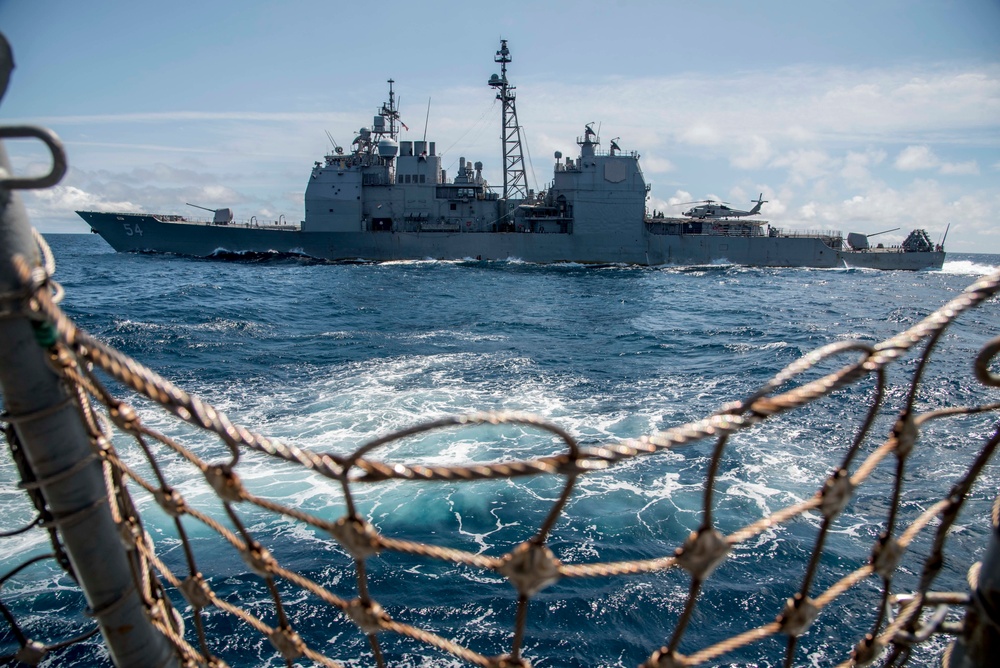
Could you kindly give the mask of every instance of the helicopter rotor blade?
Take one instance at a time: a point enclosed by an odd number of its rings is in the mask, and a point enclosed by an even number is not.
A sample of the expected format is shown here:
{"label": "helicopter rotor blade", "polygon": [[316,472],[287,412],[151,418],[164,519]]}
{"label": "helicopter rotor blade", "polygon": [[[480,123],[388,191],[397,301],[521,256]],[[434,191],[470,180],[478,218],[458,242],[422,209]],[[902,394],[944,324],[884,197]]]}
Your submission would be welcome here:
{"label": "helicopter rotor blade", "polygon": [[720,203],[716,200],[705,199],[707,200],[700,200],[688,202],[683,202],[674,204],[674,206],[681,206],[695,204],[713,204]]}

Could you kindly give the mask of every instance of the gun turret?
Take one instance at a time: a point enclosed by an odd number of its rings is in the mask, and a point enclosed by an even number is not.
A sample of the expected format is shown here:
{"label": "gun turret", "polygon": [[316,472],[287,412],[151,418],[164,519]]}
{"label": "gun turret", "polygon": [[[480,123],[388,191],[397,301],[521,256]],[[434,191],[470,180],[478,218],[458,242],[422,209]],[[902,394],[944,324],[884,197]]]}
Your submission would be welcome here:
{"label": "gun turret", "polygon": [[231,208],[227,208],[213,209],[190,203],[185,203],[190,206],[214,213],[213,220],[213,224],[224,225],[229,225],[233,220],[234,216]]}

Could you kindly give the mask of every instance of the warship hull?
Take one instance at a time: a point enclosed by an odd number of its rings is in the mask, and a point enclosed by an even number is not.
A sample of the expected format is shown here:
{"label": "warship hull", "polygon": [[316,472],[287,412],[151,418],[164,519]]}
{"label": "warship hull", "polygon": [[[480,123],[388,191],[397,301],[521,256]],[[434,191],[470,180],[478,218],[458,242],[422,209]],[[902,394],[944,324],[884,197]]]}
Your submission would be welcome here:
{"label": "warship hull", "polygon": [[703,234],[679,235],[654,234],[642,231],[629,237],[620,232],[579,236],[573,234],[512,232],[306,232],[296,229],[240,224],[218,224],[177,220],[178,216],[80,211],[79,215],[118,252],[156,252],[201,257],[230,253],[271,253],[298,254],[318,259],[340,261],[453,260],[517,260],[535,263],[577,262],[584,264],[682,265],[733,264],[752,266],[832,268],[855,267],[891,270],[939,269],[944,262],[945,252],[897,252],[893,250],[850,251],[833,248],[817,237],[724,236]]}

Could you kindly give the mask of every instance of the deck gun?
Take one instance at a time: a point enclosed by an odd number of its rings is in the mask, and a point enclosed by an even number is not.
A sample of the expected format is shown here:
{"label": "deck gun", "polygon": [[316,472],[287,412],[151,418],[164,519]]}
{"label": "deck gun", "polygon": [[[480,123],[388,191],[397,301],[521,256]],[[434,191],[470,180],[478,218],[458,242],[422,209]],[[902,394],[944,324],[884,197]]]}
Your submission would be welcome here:
{"label": "deck gun", "polygon": [[222,225],[227,225],[232,223],[234,216],[231,208],[227,208],[213,209],[190,203],[185,203],[189,206],[214,213],[213,224]]}

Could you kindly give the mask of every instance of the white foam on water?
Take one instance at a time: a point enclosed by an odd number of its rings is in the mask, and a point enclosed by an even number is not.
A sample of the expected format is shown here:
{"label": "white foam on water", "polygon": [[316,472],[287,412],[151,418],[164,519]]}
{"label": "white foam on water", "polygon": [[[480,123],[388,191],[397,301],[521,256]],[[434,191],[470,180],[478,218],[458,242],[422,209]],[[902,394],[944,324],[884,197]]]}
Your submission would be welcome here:
{"label": "white foam on water", "polygon": [[994,273],[1000,268],[1000,266],[996,265],[984,264],[967,260],[951,260],[945,262],[941,269],[938,273],[958,275],[978,276],[982,276]]}

